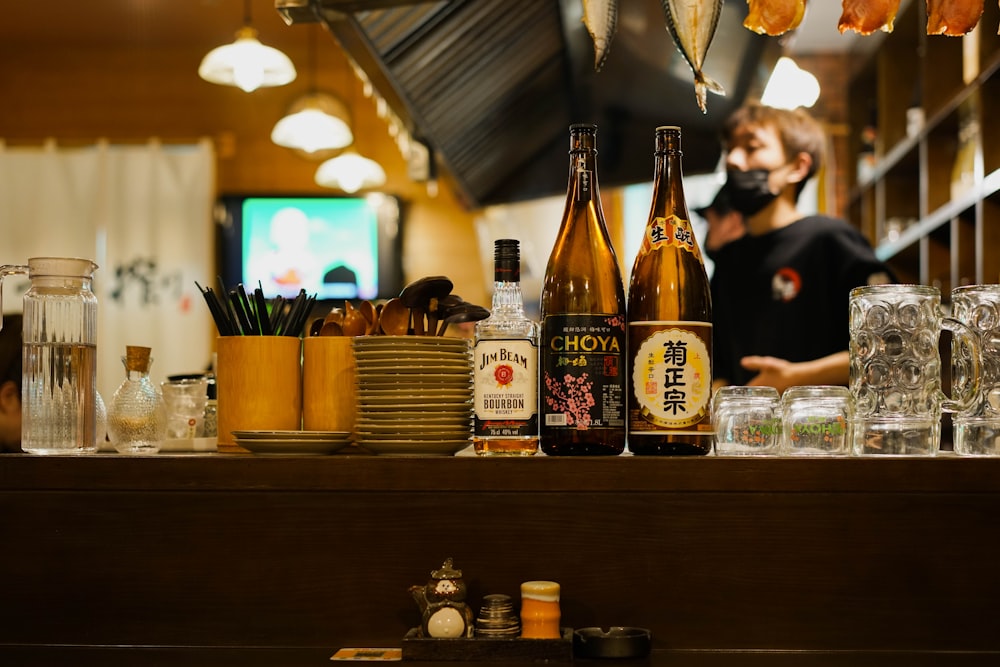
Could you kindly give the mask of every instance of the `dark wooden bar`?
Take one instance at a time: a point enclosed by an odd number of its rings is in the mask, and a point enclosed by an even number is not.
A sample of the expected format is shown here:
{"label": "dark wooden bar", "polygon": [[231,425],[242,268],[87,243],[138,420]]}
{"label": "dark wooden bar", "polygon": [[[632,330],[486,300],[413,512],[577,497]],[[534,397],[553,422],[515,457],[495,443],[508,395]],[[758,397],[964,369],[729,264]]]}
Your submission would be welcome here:
{"label": "dark wooden bar", "polygon": [[97,456],[73,458],[16,455],[0,458],[0,536],[3,564],[0,610],[0,665],[322,665],[340,647],[399,647],[419,614],[406,588],[421,583],[450,555],[464,572],[474,610],[486,593],[517,594],[520,581],[548,578],[562,583],[563,626],[572,627],[624,625],[651,628],[654,651],[638,664],[687,666],[992,665],[1000,663],[1000,636],[995,630],[1000,592],[1000,459],[655,459],[631,457],[562,459],[407,458],[341,455],[303,458],[224,455]]}

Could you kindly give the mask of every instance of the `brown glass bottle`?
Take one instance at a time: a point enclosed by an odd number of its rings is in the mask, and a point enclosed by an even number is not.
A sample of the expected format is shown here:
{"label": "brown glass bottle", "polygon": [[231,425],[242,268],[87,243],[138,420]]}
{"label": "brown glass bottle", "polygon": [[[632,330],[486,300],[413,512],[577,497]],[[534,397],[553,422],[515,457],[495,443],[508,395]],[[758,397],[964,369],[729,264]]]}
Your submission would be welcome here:
{"label": "brown glass bottle", "polygon": [[566,203],[560,228],[547,265],[541,297],[542,330],[540,376],[540,448],[547,455],[618,455],[625,448],[625,301],[621,274],[604,218],[598,185],[596,165],[596,125],[577,124],[570,127],[570,164]]}
{"label": "brown glass bottle", "polygon": [[628,299],[628,448],[635,455],[697,455],[710,453],[713,438],[709,408],[712,384],[712,318],[710,287],[699,246],[692,230],[682,185],[681,134],[678,127],[657,127],[655,137],[655,167],[652,204],[643,239],[632,270]]}

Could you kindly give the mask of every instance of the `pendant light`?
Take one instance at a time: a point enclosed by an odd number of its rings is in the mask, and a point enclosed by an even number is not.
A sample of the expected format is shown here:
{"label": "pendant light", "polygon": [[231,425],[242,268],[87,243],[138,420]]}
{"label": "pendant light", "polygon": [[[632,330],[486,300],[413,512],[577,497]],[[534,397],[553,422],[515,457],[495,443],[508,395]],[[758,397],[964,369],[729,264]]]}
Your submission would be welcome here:
{"label": "pendant light", "polygon": [[294,80],[296,76],[294,65],[286,55],[277,49],[263,45],[257,38],[257,32],[251,25],[251,0],[245,0],[244,25],[236,32],[236,39],[233,43],[215,48],[204,57],[198,69],[199,76],[209,82],[218,84],[238,87],[247,92],[251,92],[260,87],[270,87],[284,85]]}
{"label": "pendant light", "polygon": [[[361,189],[379,187],[386,182],[386,173],[379,163],[361,155],[353,148],[349,148],[337,156],[323,162],[316,171],[314,179],[317,184],[324,187],[339,189],[347,193],[351,194]],[[352,103],[354,98],[353,92],[356,82],[349,75],[348,86]]]}
{"label": "pendant light", "polygon": [[354,149],[347,149],[341,154],[322,163],[315,174],[315,182],[320,186],[342,190],[348,193],[353,193],[363,188],[379,187],[385,183],[386,175],[383,168],[375,161],[358,154]]}
{"label": "pendant light", "polygon": [[353,143],[353,136],[349,124],[349,114],[344,104],[332,95],[318,92],[315,85],[316,69],[316,34],[317,26],[309,26],[309,93],[297,100],[289,110],[288,114],[276,123],[271,134],[272,141],[278,145],[304,151],[310,155],[319,151],[340,149]]}

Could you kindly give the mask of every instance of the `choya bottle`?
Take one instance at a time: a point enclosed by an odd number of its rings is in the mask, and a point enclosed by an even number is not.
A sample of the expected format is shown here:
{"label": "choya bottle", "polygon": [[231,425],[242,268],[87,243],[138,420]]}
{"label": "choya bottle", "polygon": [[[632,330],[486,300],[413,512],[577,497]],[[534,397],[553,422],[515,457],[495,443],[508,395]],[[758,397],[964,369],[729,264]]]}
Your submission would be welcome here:
{"label": "choya bottle", "polygon": [[707,454],[711,451],[712,435],[710,412],[712,351],[711,297],[709,284],[701,253],[690,223],[682,182],[680,129],[676,127],[658,127],[655,136],[655,169],[652,204],[643,239],[632,270],[628,300],[628,444],[632,454]]}
{"label": "choya bottle", "polygon": [[562,222],[547,265],[541,297],[542,328],[540,386],[540,448],[547,455],[618,455],[625,448],[625,301],[621,275],[605,222],[599,191],[596,168],[596,125],[577,124],[570,127],[570,161],[568,190]]}
{"label": "choya bottle", "polygon": [[532,456],[538,451],[538,426],[537,403],[539,325],[525,314],[520,283],[520,260],[519,241],[511,239],[495,240],[494,290],[490,317],[476,323],[474,351],[474,450],[479,456]]}

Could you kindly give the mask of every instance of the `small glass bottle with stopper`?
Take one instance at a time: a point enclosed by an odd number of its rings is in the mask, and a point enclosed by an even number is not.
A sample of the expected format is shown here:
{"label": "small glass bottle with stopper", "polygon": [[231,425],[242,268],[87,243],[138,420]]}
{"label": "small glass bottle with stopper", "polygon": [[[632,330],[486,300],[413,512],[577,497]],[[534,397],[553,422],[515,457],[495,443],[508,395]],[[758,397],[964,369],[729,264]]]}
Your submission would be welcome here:
{"label": "small glass bottle with stopper", "polygon": [[150,347],[126,346],[126,354],[122,359],[126,372],[126,378],[116,391],[108,407],[108,435],[116,451],[122,454],[153,454],[159,451],[163,443],[166,427],[166,412],[165,403],[159,388],[150,380],[149,373],[151,364]]}

